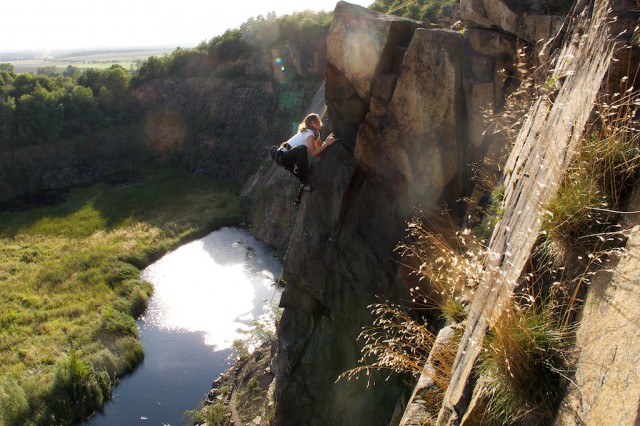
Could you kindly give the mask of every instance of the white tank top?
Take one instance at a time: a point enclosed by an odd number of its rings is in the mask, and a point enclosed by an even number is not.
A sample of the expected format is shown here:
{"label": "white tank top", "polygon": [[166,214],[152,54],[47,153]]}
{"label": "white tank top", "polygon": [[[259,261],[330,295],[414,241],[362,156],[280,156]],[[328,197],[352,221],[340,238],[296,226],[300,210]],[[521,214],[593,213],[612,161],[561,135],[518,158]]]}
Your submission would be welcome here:
{"label": "white tank top", "polygon": [[287,142],[291,148],[294,148],[298,146],[305,145],[306,147],[306,141],[309,136],[314,136],[314,132],[310,129],[306,129],[301,132],[297,133],[288,140]]}

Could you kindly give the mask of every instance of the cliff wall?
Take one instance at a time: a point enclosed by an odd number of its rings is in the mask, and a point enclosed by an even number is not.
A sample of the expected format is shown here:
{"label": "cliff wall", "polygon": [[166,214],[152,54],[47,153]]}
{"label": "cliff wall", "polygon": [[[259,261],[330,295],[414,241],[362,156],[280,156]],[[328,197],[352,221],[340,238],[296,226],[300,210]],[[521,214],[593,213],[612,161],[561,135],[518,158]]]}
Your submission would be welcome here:
{"label": "cliff wall", "polygon": [[[497,252],[510,252],[497,258],[506,265],[529,258],[539,216],[531,215],[531,223],[519,214],[531,206],[529,194],[549,195],[539,188],[554,188],[572,154],[570,143],[560,150],[549,149],[545,144],[571,141],[579,137],[605,73],[617,74],[608,68],[609,51],[595,42],[597,35],[567,36],[569,50],[557,61],[562,87],[556,107],[537,105],[521,142],[528,140],[509,161],[510,145],[503,135],[485,131],[490,124],[483,110],[501,111],[507,95],[519,87],[514,64],[518,45],[525,43],[544,58],[554,46],[544,44],[555,34],[566,35],[562,17],[543,15],[540,1],[518,3],[496,0],[461,0],[460,13],[466,24],[465,32],[423,26],[419,22],[382,15],[344,2],[338,3],[328,38],[326,81],[326,103],[332,131],[343,138],[314,163],[310,182],[315,190],[306,195],[295,220],[282,274],[287,283],[281,302],[284,312],[278,327],[278,349],[272,366],[276,376],[276,424],[396,424],[412,389],[405,377],[373,375],[364,380],[335,380],[341,373],[356,366],[363,343],[356,340],[363,326],[372,324],[368,304],[384,301],[406,301],[411,281],[393,249],[405,236],[405,222],[419,210],[444,233],[464,227],[475,207],[472,201],[488,190],[487,181],[498,182],[508,160],[512,187],[506,194],[516,204],[507,206],[511,220],[493,234],[509,235]],[[495,312],[501,297],[490,300],[477,299],[458,357],[440,421],[444,424],[460,423],[468,406],[470,373],[479,338],[472,330],[485,330],[487,312]],[[592,400],[588,397],[573,405],[584,419]],[[492,290],[494,282],[487,280],[488,293],[506,298],[510,288]],[[538,159],[551,155],[550,160],[563,160],[564,167],[547,167]],[[603,4],[586,2],[580,6],[591,13]],[[516,265],[509,283],[514,283],[522,271]],[[617,1],[619,10],[632,10],[631,5]],[[586,34],[590,25],[583,25],[575,34]],[[449,213],[446,221],[439,215],[445,208]]]}
{"label": "cliff wall", "polygon": [[177,163],[195,172],[240,184],[268,157],[267,147],[288,138],[299,111],[306,107],[318,85],[317,81],[292,82],[235,80],[216,78],[191,78],[187,79],[154,80],[136,89],[134,95],[145,112],[141,125],[141,143],[157,161]]}
{"label": "cliff wall", "polygon": [[91,183],[120,171],[131,170],[133,158],[139,158],[140,153],[136,146],[137,133],[132,128],[121,128],[98,132],[90,136],[83,136],[55,144],[28,146],[0,155],[0,204],[6,204],[11,209],[11,200],[18,197],[37,195],[39,191],[55,191],[70,187]]}
{"label": "cliff wall", "polygon": [[459,31],[419,28],[421,23],[380,14],[340,1],[328,37],[328,61],[326,75],[326,100],[332,131],[344,138],[314,163],[311,180],[314,191],[305,197],[297,216],[285,262],[283,277],[288,283],[280,304],[285,308],[278,330],[278,349],[274,367],[276,374],[276,424],[387,424],[391,419],[397,402],[408,395],[405,377],[380,378],[368,389],[366,380],[334,382],[340,373],[356,365],[362,343],[355,341],[363,326],[372,323],[367,305],[382,300],[397,301],[408,297],[394,248],[404,236],[406,221],[420,208],[436,222],[443,207],[448,205],[453,224],[462,225],[468,206],[459,200],[484,189],[471,180],[474,167],[497,180],[498,164],[506,158],[505,141],[500,135],[482,134],[487,124],[481,110],[503,104],[506,93],[518,86],[512,76],[516,44],[516,36],[481,28]]}

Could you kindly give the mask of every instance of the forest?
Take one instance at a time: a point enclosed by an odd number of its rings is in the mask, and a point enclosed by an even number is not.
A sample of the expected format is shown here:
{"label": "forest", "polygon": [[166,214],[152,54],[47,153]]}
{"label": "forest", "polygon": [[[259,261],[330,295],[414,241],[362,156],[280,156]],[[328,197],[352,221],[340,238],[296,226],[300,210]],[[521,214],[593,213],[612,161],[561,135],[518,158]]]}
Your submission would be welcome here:
{"label": "forest", "polygon": [[[154,79],[200,77],[242,78],[246,74],[241,60],[253,52],[267,49],[286,40],[303,47],[312,45],[323,38],[331,23],[332,13],[306,11],[279,17],[273,13],[249,19],[239,27],[231,29],[191,49],[178,48],[169,55],[159,57],[153,56],[137,64],[134,70],[127,70],[116,64],[105,70],[96,69],[80,70],[72,65],[61,71],[55,67],[41,67],[36,74],[30,73],[16,74],[12,65],[8,63],[0,64],[0,155],[18,147],[50,143],[87,134],[110,127],[128,125],[140,118],[135,102],[129,95],[130,90]],[[369,7],[373,10],[416,19],[436,19],[447,9],[456,4],[456,0],[419,0],[408,3],[400,0],[377,0]],[[264,79],[272,78],[265,74]]]}

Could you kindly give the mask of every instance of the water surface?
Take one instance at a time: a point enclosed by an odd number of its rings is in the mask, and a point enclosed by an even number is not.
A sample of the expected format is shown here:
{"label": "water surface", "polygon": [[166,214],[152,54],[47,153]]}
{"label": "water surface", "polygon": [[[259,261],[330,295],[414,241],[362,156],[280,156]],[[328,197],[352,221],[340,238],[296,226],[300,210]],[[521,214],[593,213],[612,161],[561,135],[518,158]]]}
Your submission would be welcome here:
{"label": "water surface", "polygon": [[180,425],[186,423],[182,417],[185,410],[194,409],[205,397],[215,379],[230,366],[231,345],[235,339],[247,339],[256,321],[271,323],[280,295],[274,284],[283,267],[272,250],[255,239],[247,231],[235,228],[223,228],[203,238],[187,244],[168,254],[144,270],[142,276],[153,284],[154,292],[145,313],[138,322],[141,341],[145,349],[145,359],[141,365],[115,388],[113,400],[105,405],[103,412],[97,414],[84,424],[93,425]]}

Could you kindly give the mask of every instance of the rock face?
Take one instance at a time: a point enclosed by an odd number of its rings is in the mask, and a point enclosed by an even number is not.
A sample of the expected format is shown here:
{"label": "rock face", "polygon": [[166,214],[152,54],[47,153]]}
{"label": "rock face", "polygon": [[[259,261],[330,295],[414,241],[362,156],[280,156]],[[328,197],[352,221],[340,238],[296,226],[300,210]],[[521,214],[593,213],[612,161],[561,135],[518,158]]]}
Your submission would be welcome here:
{"label": "rock face", "polygon": [[507,0],[462,0],[460,9],[461,17],[477,26],[489,29],[498,29],[513,35],[534,45],[548,40],[558,32],[565,17],[547,15],[543,14],[542,2],[538,0],[527,0],[523,1]]}
{"label": "rock face", "polygon": [[[604,0],[593,2],[585,12],[577,14],[569,21],[557,55],[553,78],[561,78],[562,84],[554,98],[540,97],[531,108],[517,138],[506,166],[510,173],[505,179],[505,195],[501,207],[505,212],[494,232],[488,247],[489,253],[497,254],[485,262],[485,274],[479,284],[470,308],[466,330],[459,346],[457,356],[452,368],[451,378],[438,419],[438,424],[475,424],[468,417],[470,383],[475,360],[482,349],[482,341],[488,323],[502,312],[505,298],[509,297],[524,273],[527,262],[531,257],[540,228],[540,218],[545,212],[542,207],[559,187],[572,155],[576,150],[576,142],[581,136],[602,87],[608,85],[610,65],[614,63],[615,52],[623,49],[615,45],[607,23],[617,21],[611,18],[611,3]],[[585,371],[584,390],[594,394],[602,389],[602,381],[598,384],[594,376]],[[585,395],[585,405],[575,410],[588,410],[589,399],[594,397]],[[631,358],[635,358],[637,351],[626,348]],[[612,382],[621,380],[620,374]],[[624,416],[629,420],[628,408]],[[627,68],[636,69],[637,63]],[[633,7],[627,3],[626,11]]]}
{"label": "rock face", "polygon": [[[543,9],[555,2],[494,0],[461,0],[460,9],[468,27],[464,32],[422,28],[414,21],[383,16],[344,2],[338,3],[328,38],[326,82],[326,100],[332,131],[344,139],[332,147],[313,166],[311,181],[314,191],[305,196],[297,216],[286,258],[283,277],[288,283],[281,300],[284,311],[278,330],[278,350],[272,366],[276,376],[276,424],[350,424],[383,425],[399,421],[393,412],[404,405],[411,391],[399,376],[376,381],[376,386],[366,387],[366,382],[335,380],[341,373],[356,366],[363,343],[356,340],[363,326],[372,324],[368,305],[381,300],[398,301],[406,298],[403,273],[393,249],[404,236],[405,223],[419,207],[427,217],[434,218],[446,204],[453,225],[463,226],[471,207],[459,201],[467,196],[477,197],[486,187],[471,178],[475,170],[486,180],[497,180],[508,156],[505,138],[484,131],[488,125],[485,110],[500,111],[507,95],[520,83],[513,77],[517,43],[527,42],[539,51],[546,40],[561,30],[561,18],[542,15]],[[556,146],[575,137],[573,125],[581,129],[608,65],[610,49],[599,43],[603,27],[589,24],[595,35],[568,44],[556,67],[559,72],[572,67],[571,58],[584,57],[580,68],[561,77],[564,85],[557,95],[557,104],[539,104],[515,154],[507,164],[514,190],[506,194],[509,225],[497,230],[497,244],[519,252],[502,256],[505,265],[528,259],[538,225],[526,222],[529,194],[550,192],[534,188],[540,181],[552,187],[562,174],[547,174],[552,167],[536,164],[551,151],[566,162],[570,156]],[[637,423],[638,391],[634,362],[639,358],[636,349],[617,356],[620,345],[601,346],[592,338],[600,324],[611,322],[611,334],[621,341],[639,339],[632,320],[622,312],[632,312],[637,299],[621,300],[633,294],[636,231],[631,236],[629,257],[619,261],[626,265],[610,287],[595,285],[597,299],[585,312],[590,318],[578,335],[583,348],[575,381],[581,389],[568,395],[558,424],[603,424],[618,395],[616,423]],[[452,381],[438,420],[442,424],[456,424],[462,420],[468,402],[464,393],[475,354],[470,342],[481,341],[484,317],[478,314],[462,339]],[[509,283],[516,282],[522,269],[513,268]],[[409,414],[403,424],[423,424]],[[488,300],[487,312],[499,305],[499,300]],[[485,311],[481,301],[473,303],[477,312]],[[602,395],[603,386],[616,391]],[[472,417],[467,417],[464,424],[475,424]],[[560,164],[552,155],[547,161]],[[599,366],[590,369],[595,358]]]}
{"label": "rock face", "polygon": [[410,396],[403,377],[379,378],[374,387],[367,388],[366,380],[335,381],[339,374],[356,365],[363,342],[355,341],[363,326],[372,323],[368,305],[381,300],[396,300],[407,297],[400,281],[394,249],[404,235],[406,220],[415,215],[415,207],[436,216],[446,202],[454,222],[461,223],[466,209],[458,200],[474,191],[471,164],[476,164],[488,174],[495,173],[494,167],[483,162],[486,156],[499,163],[505,141],[494,135],[481,134],[486,125],[482,109],[502,105],[506,93],[512,88],[510,78],[497,75],[502,67],[509,76],[515,52],[515,37],[479,28],[462,33],[439,29],[422,29],[415,21],[388,17],[341,1],[337,6],[329,36],[328,59],[326,75],[326,101],[332,131],[343,138],[314,163],[311,176],[312,193],[305,195],[293,230],[282,277],[288,282],[281,301],[284,311],[278,330],[278,349],[273,369],[276,373],[276,424],[388,424],[399,401]]}
{"label": "rock face", "polygon": [[311,98],[317,84],[311,81],[295,83],[282,83],[274,81],[257,81],[194,78],[178,80],[155,80],[137,89],[133,94],[146,112],[142,125],[142,144],[160,161],[177,161],[190,170],[223,180],[243,183],[262,161],[267,158],[267,147],[287,139],[291,131],[290,127],[296,113],[304,108]]}
{"label": "rock face", "polygon": [[87,148],[86,137],[79,137],[74,140],[66,141],[57,144],[29,146],[14,150],[11,154],[0,155],[0,205],[18,197],[28,198],[42,192],[55,192],[73,186],[88,184],[118,172],[131,171],[132,158],[140,156],[132,141],[136,135],[126,131],[102,131],[90,136],[96,148]]}
{"label": "rock face", "polygon": [[[640,297],[640,277],[637,266],[640,255],[640,218],[637,213],[627,216],[626,226],[630,228],[627,245],[624,253],[611,259],[606,268],[593,280],[584,308],[576,339],[576,345],[579,355],[576,367],[575,379],[561,407],[555,425],[567,425],[637,424],[640,420],[638,412],[640,405],[640,375],[637,366],[640,355],[640,333],[636,314]],[[637,211],[640,206],[640,192],[636,192],[630,205],[629,211]]]}

